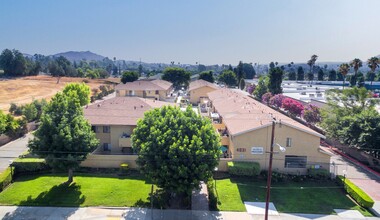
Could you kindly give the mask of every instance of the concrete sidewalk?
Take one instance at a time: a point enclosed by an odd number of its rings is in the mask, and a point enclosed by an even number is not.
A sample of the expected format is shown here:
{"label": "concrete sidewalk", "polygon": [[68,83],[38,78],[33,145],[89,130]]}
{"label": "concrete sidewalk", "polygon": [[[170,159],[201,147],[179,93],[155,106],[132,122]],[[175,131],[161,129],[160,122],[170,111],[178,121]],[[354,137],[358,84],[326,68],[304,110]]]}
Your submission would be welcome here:
{"label": "concrete sidewalk", "polygon": [[[144,208],[107,208],[93,207],[83,208],[43,207],[28,207],[6,206],[0,206],[0,218],[6,220],[22,219],[29,220],[35,219],[42,220],[55,220],[68,219],[73,220],[96,219],[109,219],[152,220],[175,220],[179,219],[184,220],[242,220],[264,219],[264,215],[251,215],[245,212],[219,212],[203,211],[181,210],[152,210]],[[319,220],[338,220],[353,219],[351,218],[344,218],[337,215],[324,215],[302,214],[289,214],[281,213],[277,216],[270,216],[269,219],[274,220],[304,220],[308,219]],[[364,217],[355,219],[367,219],[365,220],[380,219],[375,217]]]}

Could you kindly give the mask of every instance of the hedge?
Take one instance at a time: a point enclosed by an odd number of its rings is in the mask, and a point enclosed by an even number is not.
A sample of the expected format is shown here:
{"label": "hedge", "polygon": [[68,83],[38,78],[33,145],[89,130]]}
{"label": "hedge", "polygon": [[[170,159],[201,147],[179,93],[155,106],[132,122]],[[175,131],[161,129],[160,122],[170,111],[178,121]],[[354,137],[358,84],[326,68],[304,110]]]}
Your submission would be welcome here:
{"label": "hedge", "polygon": [[0,174],[0,192],[4,190],[10,183],[11,185],[12,179],[12,170],[14,170],[14,168],[12,168],[8,167],[4,172]]}
{"label": "hedge", "polygon": [[51,168],[46,164],[45,159],[35,158],[19,158],[21,159],[16,159],[12,164],[12,166],[15,168],[15,172],[16,174],[21,173],[33,173],[50,170]]}
{"label": "hedge", "polygon": [[371,197],[367,194],[357,186],[348,179],[340,175],[338,175],[337,178],[337,182],[342,185],[343,185],[348,194],[360,205],[363,207],[367,208],[371,208],[373,206],[374,202]]}
{"label": "hedge", "polygon": [[232,161],[227,163],[228,167],[228,171],[231,175],[242,176],[256,176],[258,175],[260,171],[260,167],[259,163],[255,162],[240,162]]}
{"label": "hedge", "polygon": [[207,182],[208,197],[209,201],[209,207],[210,211],[216,211],[218,210],[217,205],[217,196],[215,188],[215,183],[213,178],[210,178]]}
{"label": "hedge", "polygon": [[308,173],[309,177],[313,178],[314,179],[321,180],[325,180],[330,178],[330,172],[328,170],[322,169],[308,169]]}

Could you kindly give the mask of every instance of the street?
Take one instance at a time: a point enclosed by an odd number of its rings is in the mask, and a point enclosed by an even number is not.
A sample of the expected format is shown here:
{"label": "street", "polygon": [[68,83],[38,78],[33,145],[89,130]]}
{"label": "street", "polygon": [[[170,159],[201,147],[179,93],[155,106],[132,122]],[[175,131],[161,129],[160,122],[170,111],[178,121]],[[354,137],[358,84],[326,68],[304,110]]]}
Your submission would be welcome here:
{"label": "street", "polygon": [[33,136],[32,133],[28,133],[23,137],[15,140],[4,145],[0,147],[0,173],[2,173],[9,165],[11,160],[13,160],[23,153],[28,150],[27,146],[29,138],[31,140]]}

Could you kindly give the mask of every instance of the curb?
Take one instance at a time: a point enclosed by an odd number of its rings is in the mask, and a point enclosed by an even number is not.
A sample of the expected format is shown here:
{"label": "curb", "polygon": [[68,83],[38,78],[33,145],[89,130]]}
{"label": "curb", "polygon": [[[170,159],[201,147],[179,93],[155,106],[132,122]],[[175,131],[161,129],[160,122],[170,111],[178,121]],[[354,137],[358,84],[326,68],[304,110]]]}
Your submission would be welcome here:
{"label": "curb", "polygon": [[372,169],[366,165],[347,155],[336,148],[324,142],[325,143],[321,143],[321,145],[324,145],[329,148],[336,153],[344,157],[354,164],[359,166],[366,170],[375,175],[379,178],[380,178],[380,173]]}

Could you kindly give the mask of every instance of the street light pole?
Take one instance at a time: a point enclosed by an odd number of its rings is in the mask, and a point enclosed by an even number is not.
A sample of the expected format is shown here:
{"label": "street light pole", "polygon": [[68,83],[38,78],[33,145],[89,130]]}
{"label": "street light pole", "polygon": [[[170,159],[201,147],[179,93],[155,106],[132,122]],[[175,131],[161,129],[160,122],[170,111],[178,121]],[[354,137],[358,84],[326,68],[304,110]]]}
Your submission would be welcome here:
{"label": "street light pole", "polygon": [[265,215],[265,220],[268,220],[268,213],[270,197],[271,178],[272,174],[272,170],[273,154],[274,137],[275,129],[275,125],[276,123],[274,119],[272,122],[272,130],[271,139],[270,150],[269,155],[270,153],[269,164],[267,180],[267,187],[266,198]]}

